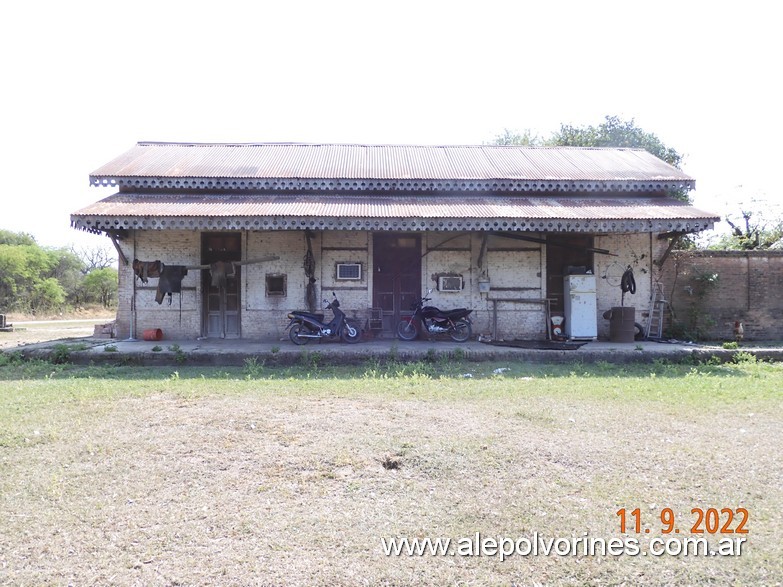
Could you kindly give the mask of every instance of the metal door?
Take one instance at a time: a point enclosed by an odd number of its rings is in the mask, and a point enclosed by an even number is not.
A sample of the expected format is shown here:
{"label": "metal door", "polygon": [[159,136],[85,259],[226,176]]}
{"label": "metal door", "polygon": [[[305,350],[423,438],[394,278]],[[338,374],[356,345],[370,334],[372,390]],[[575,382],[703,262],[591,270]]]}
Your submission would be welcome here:
{"label": "metal door", "polygon": [[[227,271],[225,279],[216,283],[209,270],[202,270],[202,289],[204,293],[204,314],[203,335],[212,338],[238,338],[241,332],[240,319],[241,266],[233,265],[233,274]],[[218,262],[241,261],[241,235],[237,233],[204,233],[202,237],[202,264],[212,264]]]}
{"label": "metal door", "polygon": [[414,234],[374,234],[373,239],[373,307],[382,309],[383,331],[394,332],[401,317],[411,313],[410,306],[421,297],[421,242],[420,235]]}

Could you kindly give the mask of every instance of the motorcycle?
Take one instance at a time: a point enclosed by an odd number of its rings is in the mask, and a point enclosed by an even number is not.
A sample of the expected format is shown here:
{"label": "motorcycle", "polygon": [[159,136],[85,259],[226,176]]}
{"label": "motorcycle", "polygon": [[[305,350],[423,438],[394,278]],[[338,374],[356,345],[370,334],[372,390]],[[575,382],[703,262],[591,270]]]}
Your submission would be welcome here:
{"label": "motorcycle", "polygon": [[433,306],[424,306],[424,303],[432,300],[428,297],[433,291],[429,289],[426,295],[412,305],[413,314],[409,317],[402,319],[398,325],[397,332],[400,339],[408,341],[414,340],[419,334],[421,327],[428,335],[447,334],[456,342],[466,342],[472,334],[471,322],[468,316],[472,311],[471,309],[461,308],[450,310],[442,310]]}
{"label": "motorcycle", "polygon": [[349,343],[357,343],[361,338],[361,329],[357,326],[353,325],[347,320],[344,312],[340,310],[340,303],[333,292],[334,299],[330,302],[324,298],[324,308],[332,311],[333,317],[329,323],[324,323],[324,314],[301,311],[293,311],[286,316],[291,320],[288,326],[290,340],[297,345],[307,344],[311,339],[337,338]]}

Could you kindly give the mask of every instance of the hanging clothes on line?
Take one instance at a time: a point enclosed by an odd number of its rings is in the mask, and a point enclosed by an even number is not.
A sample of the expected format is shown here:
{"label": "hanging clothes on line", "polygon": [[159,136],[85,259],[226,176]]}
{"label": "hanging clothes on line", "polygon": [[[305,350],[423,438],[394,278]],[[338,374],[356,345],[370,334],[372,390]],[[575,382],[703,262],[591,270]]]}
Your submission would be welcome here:
{"label": "hanging clothes on line", "polygon": [[158,304],[162,304],[164,298],[167,294],[169,297],[169,306],[171,303],[171,293],[181,293],[181,282],[188,272],[187,267],[179,265],[164,265],[159,276],[158,286],[155,299]]}
{"label": "hanging clothes on line", "polygon": [[159,277],[163,268],[163,263],[159,260],[151,261],[141,261],[137,259],[133,259],[132,268],[136,277],[140,279],[143,284],[147,284],[150,277],[156,278]]}
{"label": "hanging clothes on line", "polygon": [[230,261],[219,261],[211,264],[209,267],[211,278],[211,283],[212,287],[219,287],[217,288],[225,287],[227,277],[235,275],[235,263]]}
{"label": "hanging clothes on line", "polygon": [[244,261],[221,261],[210,264],[189,266],[179,265],[166,265],[159,260],[151,261],[141,261],[134,258],[132,266],[134,273],[145,285],[149,278],[158,278],[158,285],[155,299],[158,304],[162,304],[164,298],[169,295],[169,306],[172,301],[171,293],[182,293],[182,280],[188,274],[188,270],[198,270],[209,269],[211,274],[211,282],[214,287],[225,287],[227,277],[236,275],[236,267],[238,266],[265,262],[280,259],[276,255]]}

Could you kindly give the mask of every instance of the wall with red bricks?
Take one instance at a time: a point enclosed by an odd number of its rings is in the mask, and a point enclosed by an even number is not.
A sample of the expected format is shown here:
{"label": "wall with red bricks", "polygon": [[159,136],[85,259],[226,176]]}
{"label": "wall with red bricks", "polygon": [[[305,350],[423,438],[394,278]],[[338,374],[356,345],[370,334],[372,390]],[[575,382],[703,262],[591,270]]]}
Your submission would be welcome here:
{"label": "wall with red bricks", "polygon": [[683,329],[691,334],[698,332],[703,340],[733,340],[735,321],[743,322],[745,340],[783,340],[783,251],[679,251],[671,254],[660,271],[660,278],[673,311],[667,322],[672,333],[684,334]]}

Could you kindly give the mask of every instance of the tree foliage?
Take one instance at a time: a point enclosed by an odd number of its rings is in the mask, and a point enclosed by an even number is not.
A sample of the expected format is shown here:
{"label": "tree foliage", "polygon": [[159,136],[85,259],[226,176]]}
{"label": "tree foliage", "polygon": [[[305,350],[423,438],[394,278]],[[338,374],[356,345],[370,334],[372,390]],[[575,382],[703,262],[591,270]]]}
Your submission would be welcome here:
{"label": "tree foliage", "polygon": [[665,145],[657,136],[638,127],[633,119],[625,121],[615,116],[606,116],[604,122],[596,126],[575,127],[570,125],[561,125],[560,130],[554,133],[546,144],[561,146],[635,148],[643,149],[675,167],[680,168],[684,157],[674,149]]}
{"label": "tree foliage", "polygon": [[41,247],[30,234],[0,230],[0,312],[27,312],[34,313],[62,311],[68,307],[99,303],[107,307],[116,304],[117,288],[117,272],[115,268],[101,267],[96,269],[89,257],[85,260],[69,249]]}
{"label": "tree foliage", "polygon": [[113,306],[117,297],[118,289],[118,273],[116,269],[112,267],[105,267],[92,270],[85,276],[82,285],[87,297],[93,300],[98,301],[106,308]]}
{"label": "tree foliage", "polygon": [[[578,127],[564,124],[548,138],[541,138],[527,130],[521,133],[506,129],[493,140],[494,145],[549,146],[600,147],[625,148],[637,148],[646,150],[674,167],[679,169],[684,157],[674,149],[665,145],[656,135],[638,127],[633,119],[623,120],[616,116],[606,116],[603,122],[595,126],[591,125]],[[670,195],[685,202],[689,200],[687,190],[675,190]]]}
{"label": "tree foliage", "polygon": [[33,287],[31,293],[30,306],[37,311],[54,311],[62,308],[65,304],[67,295],[65,290],[56,278],[50,277],[37,282]]}
{"label": "tree foliage", "polygon": [[9,245],[33,245],[37,243],[32,235],[25,233],[16,233],[8,230],[0,229],[0,245],[6,244]]}
{"label": "tree foliage", "polygon": [[538,135],[534,135],[530,129],[527,129],[522,133],[506,128],[503,132],[497,135],[491,144],[503,146],[509,146],[513,145],[522,146],[539,146],[544,142]]}

